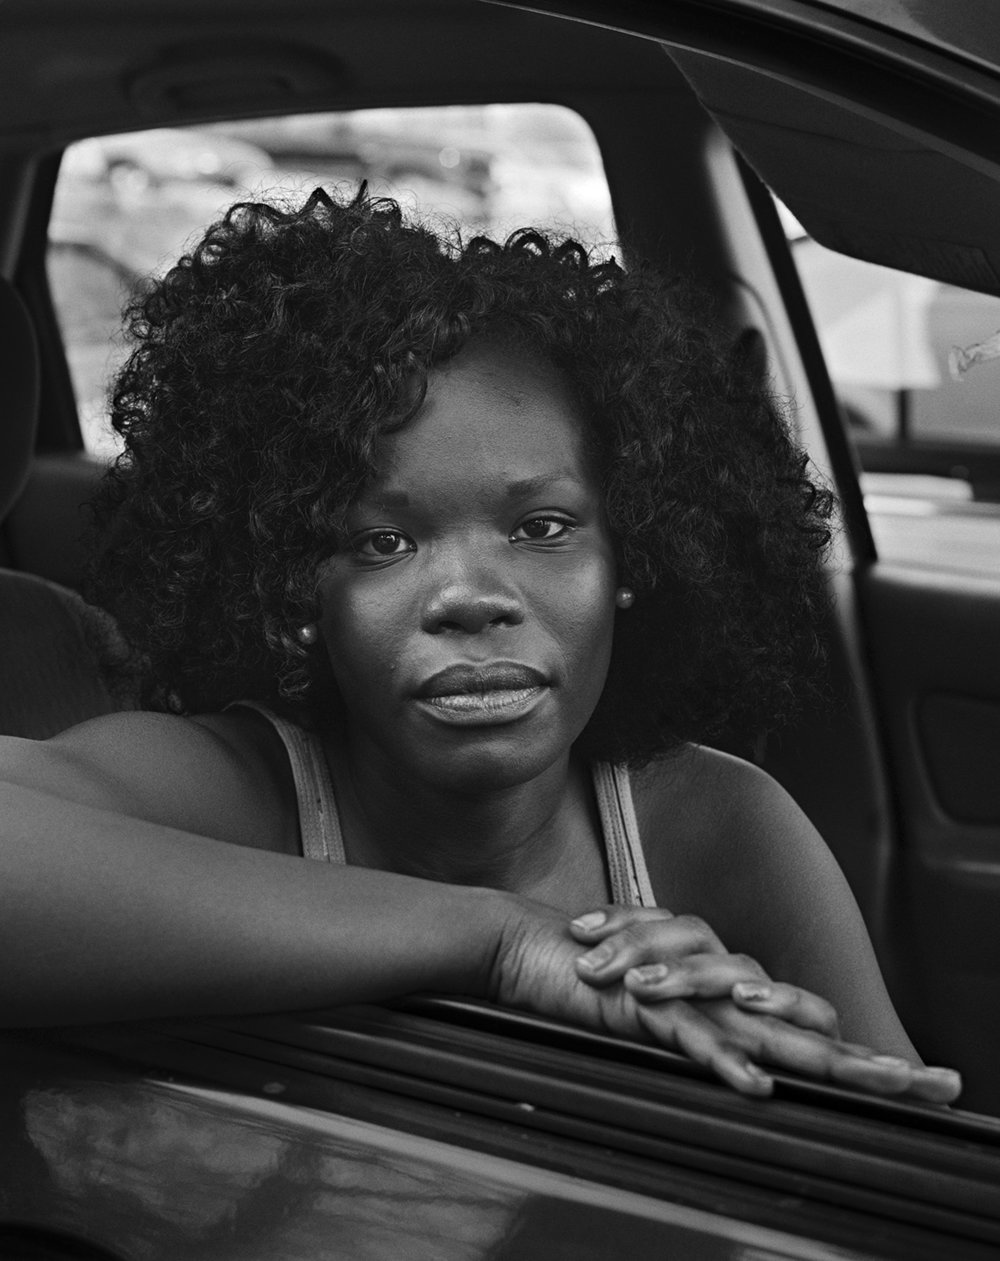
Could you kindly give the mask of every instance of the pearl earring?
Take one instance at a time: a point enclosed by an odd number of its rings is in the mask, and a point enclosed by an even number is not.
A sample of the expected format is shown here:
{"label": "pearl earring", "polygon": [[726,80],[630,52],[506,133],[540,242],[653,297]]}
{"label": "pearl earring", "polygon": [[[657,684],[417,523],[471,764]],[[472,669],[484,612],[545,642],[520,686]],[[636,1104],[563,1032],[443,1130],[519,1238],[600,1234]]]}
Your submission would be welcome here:
{"label": "pearl earring", "polygon": [[633,590],[627,587],[620,587],[617,591],[615,597],[616,606],[620,609],[625,610],[631,608],[635,600],[635,594]]}
{"label": "pearl earring", "polygon": [[318,642],[319,636],[318,628],[315,623],[308,623],[300,627],[295,633],[295,637],[302,646],[311,646]]}

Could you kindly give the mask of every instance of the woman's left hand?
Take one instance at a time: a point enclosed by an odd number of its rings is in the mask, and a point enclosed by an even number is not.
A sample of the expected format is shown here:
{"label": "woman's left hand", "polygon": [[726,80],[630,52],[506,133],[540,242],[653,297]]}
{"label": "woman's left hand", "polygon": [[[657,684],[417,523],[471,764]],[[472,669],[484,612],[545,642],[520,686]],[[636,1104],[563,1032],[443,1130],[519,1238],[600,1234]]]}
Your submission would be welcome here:
{"label": "woman's left hand", "polygon": [[704,1020],[725,1031],[734,1045],[756,1062],[879,1094],[904,1096],[937,1103],[952,1103],[961,1089],[960,1077],[951,1070],[925,1067],[895,1056],[880,1055],[868,1048],[841,1041],[836,1011],[826,1000],[799,987],[772,981],[761,966],[749,956],[729,953],[712,929],[696,916],[674,916],[666,910],[607,906],[576,918],[569,926],[574,940],[591,948],[575,961],[579,978],[597,989],[621,984],[635,1000],[646,1006],[669,1002],[690,1007],[690,1021],[694,1030]]}

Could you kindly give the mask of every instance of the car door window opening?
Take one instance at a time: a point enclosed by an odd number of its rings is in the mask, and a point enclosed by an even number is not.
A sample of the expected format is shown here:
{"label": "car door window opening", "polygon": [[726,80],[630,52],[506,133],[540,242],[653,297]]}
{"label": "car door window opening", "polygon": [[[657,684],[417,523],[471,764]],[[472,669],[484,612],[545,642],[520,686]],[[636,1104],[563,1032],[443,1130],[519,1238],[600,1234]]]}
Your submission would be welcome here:
{"label": "car door window opening", "polygon": [[393,196],[431,220],[470,233],[480,232],[500,238],[529,223],[561,228],[588,244],[614,250],[615,230],[608,189],[597,144],[585,121],[564,106],[527,104],[376,109],[288,116],[97,137],[76,142],[63,155],[49,228],[48,281],[62,328],[86,449],[105,458],[118,450],[107,422],[107,385],[125,356],[120,330],[122,309],[131,291],[148,275],[163,271],[238,197],[298,197],[315,185],[367,181],[373,194]]}

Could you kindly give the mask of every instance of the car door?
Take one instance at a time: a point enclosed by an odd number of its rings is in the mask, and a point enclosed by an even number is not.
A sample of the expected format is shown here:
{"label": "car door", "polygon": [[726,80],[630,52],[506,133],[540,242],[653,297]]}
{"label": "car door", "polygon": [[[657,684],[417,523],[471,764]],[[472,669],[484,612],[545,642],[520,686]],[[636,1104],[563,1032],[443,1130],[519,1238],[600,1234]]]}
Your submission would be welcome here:
{"label": "car door", "polygon": [[941,1257],[981,1261],[1000,1246],[1000,1122],[879,1099],[778,1075],[776,1096],[767,1103],[737,1095],[682,1056],[462,1000],[417,999],[390,1009],[368,1006],[289,1016],[7,1034],[1,1042],[6,1139],[0,1151],[0,1252],[6,1258],[164,1259],[367,1258],[389,1261],[605,1260],[623,1249],[636,1261],[673,1257],[721,1261],[936,1261]]}

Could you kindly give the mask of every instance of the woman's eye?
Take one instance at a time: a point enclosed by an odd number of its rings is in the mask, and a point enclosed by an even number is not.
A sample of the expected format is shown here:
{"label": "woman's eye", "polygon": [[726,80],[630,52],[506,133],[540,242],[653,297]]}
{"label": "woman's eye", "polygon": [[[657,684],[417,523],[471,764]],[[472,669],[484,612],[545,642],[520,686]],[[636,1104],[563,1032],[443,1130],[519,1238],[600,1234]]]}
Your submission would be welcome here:
{"label": "woman's eye", "polygon": [[364,559],[374,560],[399,556],[415,550],[415,546],[409,537],[398,531],[386,529],[377,529],[355,538],[353,542],[353,551]]}
{"label": "woman's eye", "polygon": [[516,527],[511,534],[511,541],[537,541],[552,542],[562,539],[572,528],[571,522],[558,518],[541,516],[526,520]]}

